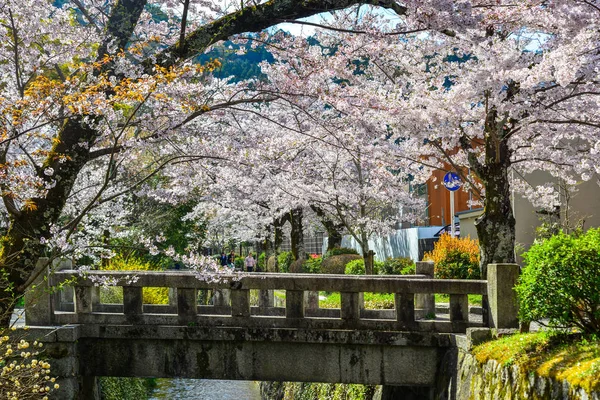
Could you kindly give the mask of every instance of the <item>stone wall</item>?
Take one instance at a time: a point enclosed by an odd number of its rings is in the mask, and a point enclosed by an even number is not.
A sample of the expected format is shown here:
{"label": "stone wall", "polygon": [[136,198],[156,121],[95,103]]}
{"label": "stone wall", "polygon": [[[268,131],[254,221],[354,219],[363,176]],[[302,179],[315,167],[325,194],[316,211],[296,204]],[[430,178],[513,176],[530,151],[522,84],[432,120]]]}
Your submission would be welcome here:
{"label": "stone wall", "polygon": [[600,392],[586,393],[582,388],[575,388],[565,381],[556,381],[552,379],[538,376],[534,373],[523,372],[516,366],[510,366],[504,367],[492,360],[482,365],[478,363],[473,355],[463,350],[458,350],[456,358],[456,374],[451,381],[448,391],[437,396],[439,400],[449,399],[458,400],[478,400],[539,399],[600,400]]}

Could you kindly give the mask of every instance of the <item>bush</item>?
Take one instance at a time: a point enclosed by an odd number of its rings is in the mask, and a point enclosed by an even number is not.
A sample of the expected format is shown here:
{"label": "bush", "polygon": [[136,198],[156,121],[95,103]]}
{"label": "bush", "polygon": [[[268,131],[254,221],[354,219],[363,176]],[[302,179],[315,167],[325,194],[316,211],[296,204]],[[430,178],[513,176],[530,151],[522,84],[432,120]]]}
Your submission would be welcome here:
{"label": "bush", "polygon": [[357,255],[359,254],[355,249],[342,247],[336,247],[326,252],[323,258],[326,259],[333,256],[348,254],[352,254]]}
{"label": "bush", "polygon": [[[345,274],[354,275],[365,275],[365,270],[364,259],[361,258],[351,261],[346,265],[345,270]],[[374,274],[379,274],[382,267],[383,267],[383,263],[378,261],[374,261]]]}
{"label": "bush", "polygon": [[289,272],[290,266],[291,264],[295,259],[292,253],[293,252],[280,252],[278,256],[278,261],[279,271],[282,272]]}
{"label": "bush", "polygon": [[590,229],[585,234],[577,233],[570,235],[561,232],[544,241],[535,243],[524,255],[526,265],[516,288],[520,304],[520,318],[526,321],[539,320],[547,317],[551,326],[560,327],[576,327],[585,332],[592,333],[600,332],[600,261],[600,229]]}
{"label": "bush", "polygon": [[410,258],[406,257],[398,257],[396,258],[388,258],[384,261],[379,270],[379,274],[386,275],[402,275],[415,274],[415,263]]}
{"label": "bush", "polygon": [[266,261],[266,256],[265,252],[262,252],[258,257],[256,265],[255,271],[265,271],[267,266],[266,264],[267,260]]}
{"label": "bush", "polygon": [[309,273],[321,273],[322,258],[320,255],[316,254],[311,254],[307,260],[305,262],[303,268],[304,272]]}
{"label": "bush", "polygon": [[435,244],[433,250],[425,254],[423,259],[433,261],[435,266],[434,274],[436,278],[445,279],[480,279],[480,269],[479,265],[480,257],[478,241],[468,238],[460,238],[452,237],[447,234],[443,234]]}
{"label": "bush", "polygon": [[236,256],[234,260],[234,265],[236,269],[242,270],[244,266],[245,260],[245,258],[241,256]]}
{"label": "bush", "polygon": [[321,265],[321,272],[325,274],[344,274],[346,265],[350,261],[363,258],[357,254],[342,254],[340,255],[331,256],[327,258],[323,258]]}

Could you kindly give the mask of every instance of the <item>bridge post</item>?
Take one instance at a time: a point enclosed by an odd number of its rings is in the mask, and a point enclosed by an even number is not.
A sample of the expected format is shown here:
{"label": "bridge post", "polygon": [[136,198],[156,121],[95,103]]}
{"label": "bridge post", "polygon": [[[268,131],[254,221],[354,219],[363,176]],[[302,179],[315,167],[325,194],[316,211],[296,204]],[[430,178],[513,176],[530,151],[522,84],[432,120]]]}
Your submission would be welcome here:
{"label": "bridge post", "polygon": [[32,284],[25,293],[25,316],[27,325],[38,326],[47,326],[52,325],[53,319],[53,306],[52,297],[48,283],[48,270],[49,258],[43,257],[38,259],[35,269],[38,275]]}
{"label": "bridge post", "polygon": [[[54,310],[65,311],[74,311],[74,290],[72,286],[64,286],[58,292],[54,294]],[[53,268],[54,270],[59,271],[65,270],[73,268],[73,264],[71,260],[67,259],[57,261],[59,262]]]}
{"label": "bridge post", "polygon": [[[419,317],[435,318],[435,294],[421,294],[417,293],[415,296],[415,300],[416,308],[422,310],[423,315]],[[423,261],[419,262],[416,262],[416,269],[415,273],[421,275],[426,275],[430,279],[434,279],[434,263],[431,261]]]}
{"label": "bridge post", "polygon": [[489,307],[489,323],[491,328],[501,329],[518,328],[518,303],[516,293],[514,289],[518,279],[520,267],[516,264],[488,264],[487,273],[487,279],[488,283],[487,287]]}

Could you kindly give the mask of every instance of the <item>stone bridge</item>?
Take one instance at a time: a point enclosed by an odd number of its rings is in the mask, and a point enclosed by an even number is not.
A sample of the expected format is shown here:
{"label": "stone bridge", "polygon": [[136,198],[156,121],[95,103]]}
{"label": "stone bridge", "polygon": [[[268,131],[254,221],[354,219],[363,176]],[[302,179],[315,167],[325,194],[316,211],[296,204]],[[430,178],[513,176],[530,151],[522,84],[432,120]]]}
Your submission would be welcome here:
{"label": "stone bridge", "polygon": [[[188,271],[142,272],[90,271],[84,274],[68,269],[49,273],[26,297],[26,323],[31,327],[27,335],[44,340],[53,369],[61,380],[60,399],[93,399],[97,397],[96,376],[136,377],[172,377],[241,380],[354,383],[411,387],[432,387],[443,365],[444,355],[473,328],[514,328],[517,323],[513,287],[520,269],[514,264],[489,264],[487,280],[433,280],[433,263],[417,263],[417,274],[408,276],[366,276],[262,273],[221,275],[204,279]],[[392,293],[396,308],[389,310],[366,309],[362,298],[365,292]],[[123,287],[123,304],[104,304],[100,300],[99,280]],[[143,304],[144,287],[169,287],[169,304],[161,305]],[[341,307],[337,309],[319,308],[318,291],[340,292]],[[469,312],[468,294],[482,295],[484,305],[479,316]],[[435,307],[434,294],[449,294],[449,306],[444,310]],[[198,294],[210,291],[212,305],[200,305]],[[47,261],[40,260],[40,268],[46,268]],[[274,300],[274,292],[281,301],[279,305]]]}

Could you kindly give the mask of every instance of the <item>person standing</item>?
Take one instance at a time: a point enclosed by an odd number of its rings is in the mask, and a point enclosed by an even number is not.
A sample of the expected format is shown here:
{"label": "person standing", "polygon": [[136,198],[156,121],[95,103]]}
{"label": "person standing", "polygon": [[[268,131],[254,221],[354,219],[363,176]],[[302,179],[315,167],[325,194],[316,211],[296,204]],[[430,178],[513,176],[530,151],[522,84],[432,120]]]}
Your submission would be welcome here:
{"label": "person standing", "polygon": [[232,271],[235,267],[235,254],[232,250],[231,252],[227,258],[227,263],[230,269],[231,267]]}
{"label": "person standing", "polygon": [[220,264],[222,267],[226,267],[228,264],[228,258],[224,251],[223,253],[222,251],[220,258]]}
{"label": "person standing", "polygon": [[250,254],[245,258],[245,267],[247,272],[253,272],[254,269],[256,264],[256,260],[253,257],[252,253],[248,253]]}

